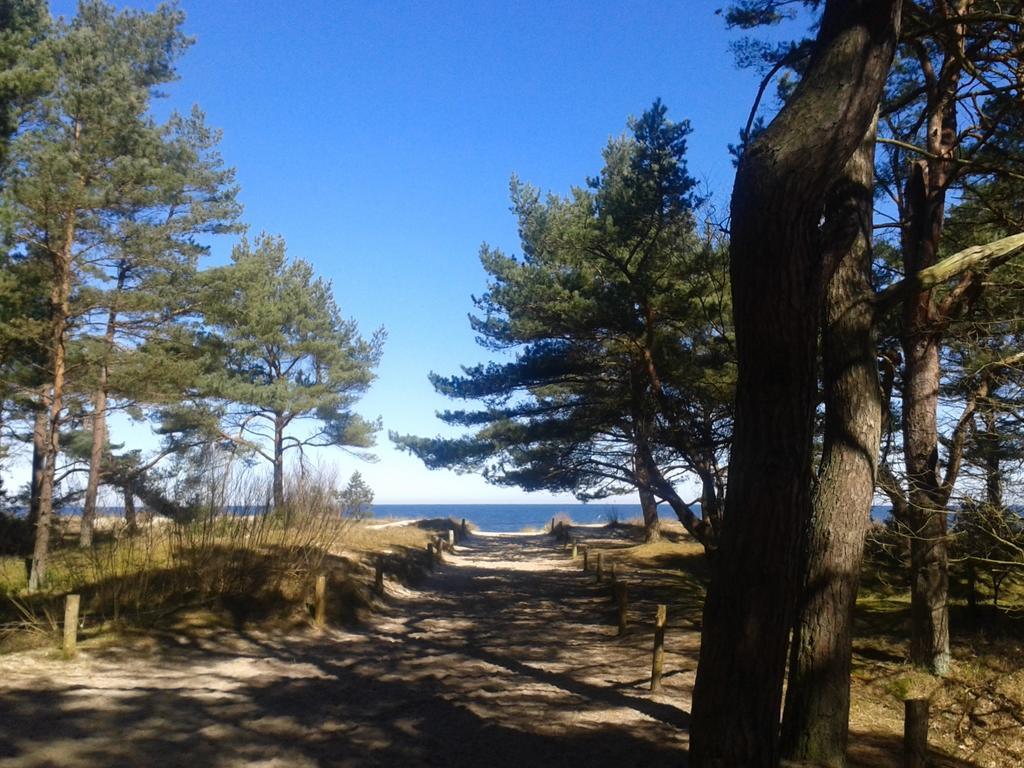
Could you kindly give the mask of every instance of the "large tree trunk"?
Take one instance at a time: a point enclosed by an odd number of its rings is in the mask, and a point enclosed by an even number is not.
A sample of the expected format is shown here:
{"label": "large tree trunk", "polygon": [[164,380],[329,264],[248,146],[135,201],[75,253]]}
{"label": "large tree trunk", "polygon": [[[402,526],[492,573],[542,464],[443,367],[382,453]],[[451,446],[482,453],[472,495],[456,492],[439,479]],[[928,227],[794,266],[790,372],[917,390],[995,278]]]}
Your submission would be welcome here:
{"label": "large tree trunk", "polygon": [[838,768],[845,766],[849,713],[853,615],[874,488],[880,436],[881,403],[874,332],[871,231],[875,125],[847,167],[846,178],[840,181],[824,229],[842,254],[827,291],[822,343],[825,416],[823,451],[806,542],[802,603],[793,636],[781,740],[782,755],[791,760]]}
{"label": "large tree trunk", "polygon": [[779,760],[779,723],[789,635],[794,622],[800,585],[799,556],[810,509],[813,420],[817,396],[816,353],[824,284],[828,277],[818,240],[826,194],[865,136],[877,106],[894,53],[900,6],[899,0],[830,0],[826,5],[815,50],[799,87],[774,121],[748,148],[738,170],[732,201],[731,271],[738,366],[735,426],[721,544],[705,606],[700,658],[693,698],[690,757],[693,768],[776,766]]}

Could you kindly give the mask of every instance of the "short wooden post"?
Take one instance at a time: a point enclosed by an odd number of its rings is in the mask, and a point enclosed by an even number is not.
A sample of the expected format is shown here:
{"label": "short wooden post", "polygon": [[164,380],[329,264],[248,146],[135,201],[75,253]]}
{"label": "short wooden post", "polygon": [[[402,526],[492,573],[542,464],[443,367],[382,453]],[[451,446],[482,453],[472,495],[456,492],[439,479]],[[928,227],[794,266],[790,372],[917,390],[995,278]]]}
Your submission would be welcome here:
{"label": "short wooden post", "polygon": [[616,564],[613,562],[610,567],[609,574],[610,572],[610,580],[613,585],[615,585],[617,581]]}
{"label": "short wooden post", "polygon": [[63,635],[63,653],[66,658],[71,658],[76,654],[77,648],[77,634],[79,619],[80,597],[78,594],[70,594],[66,596]]}
{"label": "short wooden post", "polygon": [[907,699],[905,703],[904,742],[904,768],[924,768],[927,764],[927,743],[928,735],[929,703],[928,699]]}
{"label": "short wooden post", "polygon": [[621,581],[615,583],[614,588],[615,596],[618,608],[618,635],[621,636],[626,633],[627,625],[627,610],[628,606],[627,583]]}
{"label": "short wooden post", "polygon": [[578,546],[576,541],[572,541],[572,548],[571,555],[573,560],[577,559],[578,553]]}
{"label": "short wooden post", "polygon": [[582,557],[583,555],[582,564],[582,568],[585,573],[588,569],[588,551],[585,546],[582,551]]}
{"label": "short wooden post", "polygon": [[455,544],[455,533],[454,529],[448,529],[448,547],[449,551],[453,551]]}
{"label": "short wooden post", "polygon": [[468,527],[466,519],[462,517],[461,524],[461,535],[464,537],[468,536]]}
{"label": "short wooden post", "polygon": [[603,567],[602,563],[603,557],[603,553],[599,552],[597,553],[596,570],[596,581],[600,583],[603,579]]}
{"label": "short wooden post", "polygon": [[556,527],[555,518],[553,517],[551,518],[550,527],[550,533],[553,534],[556,532]]}
{"label": "short wooden post", "polygon": [[661,689],[661,682],[664,660],[664,640],[667,617],[667,606],[662,604],[657,606],[654,636],[654,641],[650,690],[653,692]]}
{"label": "short wooden post", "polygon": [[384,562],[383,557],[378,557],[376,563],[375,571],[374,590],[377,595],[383,594],[384,590]]}
{"label": "short wooden post", "polygon": [[443,562],[443,554],[446,544],[446,540],[442,535],[438,534],[436,538],[436,543],[435,550],[438,563],[439,562]]}
{"label": "short wooden post", "polygon": [[429,543],[426,545],[427,555],[427,559],[428,567],[431,571],[434,570],[435,564],[435,549],[433,543]]}
{"label": "short wooden post", "polygon": [[326,575],[321,574],[317,576],[315,584],[314,609],[314,620],[317,627],[324,627],[326,623]]}

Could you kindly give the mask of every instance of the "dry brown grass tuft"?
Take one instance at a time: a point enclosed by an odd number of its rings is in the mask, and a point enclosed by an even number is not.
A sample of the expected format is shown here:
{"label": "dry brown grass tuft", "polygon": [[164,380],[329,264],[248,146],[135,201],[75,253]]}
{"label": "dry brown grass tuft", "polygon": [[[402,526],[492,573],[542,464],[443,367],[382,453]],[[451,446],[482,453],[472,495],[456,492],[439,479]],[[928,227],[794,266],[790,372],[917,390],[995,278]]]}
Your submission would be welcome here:
{"label": "dry brown grass tuft", "polygon": [[[121,521],[111,520],[90,550],[78,549],[76,538],[65,534],[53,551],[45,592],[26,595],[23,560],[11,557],[0,560],[0,577],[7,599],[0,601],[0,651],[53,643],[64,594],[81,593],[84,636],[152,630],[196,619],[235,628],[254,623],[294,626],[308,624],[315,579],[319,573],[329,576],[328,619],[333,622],[353,621],[371,607],[375,555],[386,556],[389,575],[406,580],[417,578],[430,532],[417,525],[376,527],[376,521],[357,521],[341,516],[334,487],[320,478],[307,476],[290,479],[285,508],[270,509],[264,483],[244,477],[232,482],[233,507],[211,502],[196,507],[190,520],[149,519],[130,533]],[[230,496],[222,488],[210,498]]]}

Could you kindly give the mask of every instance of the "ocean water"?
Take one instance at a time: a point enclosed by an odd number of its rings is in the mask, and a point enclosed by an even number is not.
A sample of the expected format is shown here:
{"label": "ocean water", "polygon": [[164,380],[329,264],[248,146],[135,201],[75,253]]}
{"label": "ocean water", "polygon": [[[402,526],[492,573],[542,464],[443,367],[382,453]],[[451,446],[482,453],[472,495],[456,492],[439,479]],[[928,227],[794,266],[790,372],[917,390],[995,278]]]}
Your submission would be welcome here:
{"label": "ocean water", "polygon": [[[582,503],[548,504],[373,504],[372,516],[376,519],[427,519],[440,518],[465,519],[479,529],[498,532],[512,532],[541,529],[550,525],[552,517],[565,516],[577,524],[606,524],[616,520],[621,522],[642,519],[640,504]],[[872,519],[883,522],[891,515],[891,506],[874,506],[871,513]],[[124,508],[111,506],[97,509],[100,516],[121,516]],[[659,506],[659,515],[664,519],[674,519],[674,514],[666,504]],[[81,507],[69,506],[61,510],[61,514],[70,516],[81,515]],[[243,513],[252,511],[238,507],[237,512]],[[695,505],[695,512],[699,513],[699,505]]]}
{"label": "ocean water", "polygon": [[[458,521],[464,518],[469,522],[486,531],[509,532],[543,528],[549,525],[553,517],[564,515],[579,524],[604,524],[614,520],[625,521],[642,519],[642,511],[639,504],[570,503],[566,504],[530,504],[524,505],[494,504],[460,504],[444,505],[418,504],[375,504],[373,508],[374,518],[423,519],[450,517]],[[891,516],[891,506],[874,506],[871,511],[872,520],[883,521]],[[664,519],[675,519],[675,515],[667,505],[663,504],[659,506],[659,515]],[[699,505],[695,505],[695,512],[699,513]]]}
{"label": "ocean water", "polygon": [[[373,519],[417,519],[450,518],[457,520],[465,519],[479,529],[498,532],[515,532],[546,527],[554,516],[566,516],[578,524],[605,524],[614,520],[623,521],[642,518],[640,504],[569,503],[558,504],[373,504],[372,515]],[[98,516],[119,517],[123,515],[123,506],[104,506],[97,509]],[[81,516],[82,507],[69,504],[60,510],[59,514],[70,517]],[[239,514],[251,513],[257,510],[239,507],[230,510]],[[15,514],[25,515],[27,508],[14,508]],[[672,514],[666,509],[661,514]]]}
{"label": "ocean water", "polygon": [[482,530],[500,532],[514,532],[531,529],[539,529],[549,526],[553,517],[564,516],[579,524],[605,524],[616,520],[624,522],[628,520],[643,518],[640,504],[568,503],[557,504],[373,504],[373,518],[418,519],[443,518],[464,519]]}

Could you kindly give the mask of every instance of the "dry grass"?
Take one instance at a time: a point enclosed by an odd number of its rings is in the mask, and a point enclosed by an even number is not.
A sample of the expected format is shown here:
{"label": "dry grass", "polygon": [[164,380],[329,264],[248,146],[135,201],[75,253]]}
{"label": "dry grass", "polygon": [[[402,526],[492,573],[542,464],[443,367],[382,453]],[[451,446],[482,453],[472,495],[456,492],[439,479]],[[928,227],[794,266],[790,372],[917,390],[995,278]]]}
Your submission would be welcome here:
{"label": "dry grass", "polygon": [[[953,664],[950,676],[939,678],[917,671],[908,662],[909,598],[899,586],[903,574],[869,560],[858,605],[853,663],[851,721],[851,763],[874,767],[900,764],[904,699],[925,696],[931,700],[930,742],[936,753],[936,766],[977,766],[981,768],[1006,768],[1024,765],[1024,595],[1015,584],[1004,591],[999,614],[984,605],[979,616],[971,616],[963,600],[952,605]],[[600,550],[605,568],[615,563],[622,578],[650,581],[661,572],[664,599],[677,611],[681,608],[698,624],[708,572],[702,546],[687,535],[675,521],[662,521],[663,539],[644,545],[642,525],[617,524],[587,538],[589,529],[575,528],[571,535],[595,553]]]}
{"label": "dry grass", "polygon": [[940,751],[982,768],[1024,765],[1024,627],[1009,612],[995,625],[970,615],[966,606],[955,602],[951,609],[953,663],[949,675],[942,679],[914,669],[908,662],[909,598],[862,593],[858,606],[853,673],[851,729],[856,732],[885,735],[896,745],[902,736],[903,700],[924,697],[931,701],[930,743]]}
{"label": "dry grass", "polygon": [[425,566],[424,549],[431,532],[419,525],[377,528],[377,521],[347,519],[340,514],[334,487],[316,478],[292,478],[285,507],[274,511],[266,502],[266,487],[245,478],[234,484],[230,497],[249,514],[213,502],[197,508],[191,520],[149,519],[132,532],[119,520],[101,520],[93,548],[82,550],[70,525],[60,530],[50,557],[45,591],[27,595],[25,566],[22,557],[0,557],[0,626],[0,651],[55,643],[65,593],[81,594],[84,636],[156,630],[165,626],[213,623],[239,628],[251,622],[292,626],[308,624],[316,575],[325,573],[329,580],[328,618],[333,622],[351,621],[373,605],[374,555],[386,557],[385,570],[399,579],[413,580]]}

